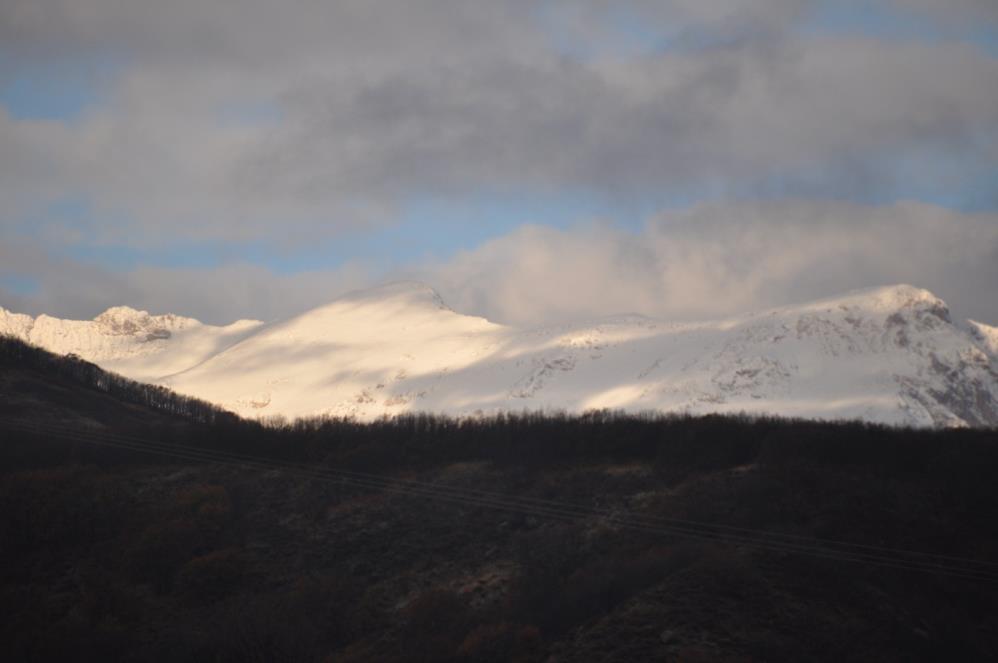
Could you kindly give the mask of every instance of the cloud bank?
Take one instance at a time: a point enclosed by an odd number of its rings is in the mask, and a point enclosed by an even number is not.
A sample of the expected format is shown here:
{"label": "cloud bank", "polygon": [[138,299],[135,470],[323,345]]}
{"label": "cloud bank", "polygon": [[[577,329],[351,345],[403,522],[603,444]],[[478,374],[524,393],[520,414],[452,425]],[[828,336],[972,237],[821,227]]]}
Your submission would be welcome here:
{"label": "cloud bank", "polygon": [[594,223],[563,230],[528,225],[443,261],[409,265],[378,273],[360,264],[287,275],[244,263],[201,269],[142,268],[122,274],[48,259],[21,246],[0,255],[3,265],[13,265],[39,280],[39,292],[18,298],[0,293],[0,304],[15,309],[89,318],[109,306],[123,303],[157,312],[176,312],[219,324],[245,317],[276,319],[325,303],[349,290],[403,278],[421,279],[439,290],[452,309],[506,323],[527,326],[582,320],[618,313],[636,313],[673,320],[717,318],[872,286],[906,282],[932,290],[950,304],[955,314],[998,323],[998,213],[961,213],[915,202],[875,207],[837,202],[787,201],[749,204],[705,204],[654,215],[639,232],[623,231],[608,223]]}
{"label": "cloud bank", "polygon": [[[0,194],[6,203],[0,217],[6,229],[50,241],[148,245],[178,240],[265,240],[296,245],[345,230],[390,223],[411,200],[580,190],[610,200],[727,199],[760,195],[886,201],[907,197],[942,198],[995,170],[998,159],[998,67],[992,53],[962,39],[886,39],[859,32],[805,29],[818,7],[847,6],[789,0],[698,2],[387,2],[115,2],[111,0],[8,0],[0,10],[0,83],[79,60],[102,63],[109,80],[100,99],[68,118],[42,119],[0,113]],[[899,0],[883,8],[936,18],[937,23],[989,24],[994,3]],[[86,206],[86,224],[47,213],[68,198]]]}
{"label": "cloud bank", "polygon": [[[99,0],[7,0],[0,5],[0,234],[0,303],[20,310],[86,317],[120,303],[223,322],[239,317],[280,318],[354,288],[399,276],[423,279],[439,288],[456,309],[515,324],[537,324],[626,311],[671,318],[714,317],[875,284],[906,281],[932,289],[969,315],[998,322],[998,242],[998,13],[990,0],[884,0],[880,2],[792,0],[458,1],[177,0],[170,2]],[[323,263],[300,258],[345,236],[389,232],[419,204],[454,201],[470,209],[484,199],[515,207],[519,199],[545,197],[596,200],[604,222],[554,226],[507,224],[481,245],[457,244],[436,259],[422,259],[418,245],[390,268],[340,256]],[[33,109],[31,95],[62,76],[88,92],[46,114]],[[227,256],[195,266],[171,257],[183,247],[230,246]],[[91,257],[123,246],[160,259],[137,268]],[[666,209],[637,230],[616,221],[625,209]],[[288,269],[244,250],[249,245],[287,257]]]}

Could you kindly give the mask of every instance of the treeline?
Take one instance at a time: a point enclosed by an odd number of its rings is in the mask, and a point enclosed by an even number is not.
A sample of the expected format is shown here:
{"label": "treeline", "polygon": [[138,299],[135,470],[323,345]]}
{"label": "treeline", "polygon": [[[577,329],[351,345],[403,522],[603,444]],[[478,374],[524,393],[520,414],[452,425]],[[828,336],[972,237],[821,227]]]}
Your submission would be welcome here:
{"label": "treeline", "polygon": [[[61,357],[16,339],[0,337],[0,366],[36,370],[193,424],[181,430],[141,423],[118,427],[118,432],[154,440],[271,457],[287,461],[324,463],[371,471],[430,466],[438,463],[484,460],[500,466],[546,467],[582,461],[651,461],[665,474],[682,467],[684,472],[708,470],[766,458],[767,462],[793,462],[797,459],[833,464],[860,463],[894,472],[934,470],[969,453],[982,460],[998,460],[994,430],[941,430],[898,428],[859,422],[831,422],[737,415],[630,414],[614,411],[596,411],[580,414],[528,412],[461,418],[423,413],[405,414],[368,422],[339,418],[310,418],[288,422],[278,418],[262,423],[246,420],[209,403],[175,393],[163,387],[141,383],[108,372],[77,357]],[[95,457],[134,458],[135,453],[103,450]]]}
{"label": "treeline", "polygon": [[58,355],[10,336],[0,335],[0,367],[28,369],[43,371],[51,375],[68,379],[80,385],[94,389],[127,403],[144,406],[166,414],[181,417],[190,421],[203,424],[231,423],[238,419],[236,415],[202,400],[178,394],[162,386],[141,383],[102,369],[98,366],[73,354],[65,356]]}

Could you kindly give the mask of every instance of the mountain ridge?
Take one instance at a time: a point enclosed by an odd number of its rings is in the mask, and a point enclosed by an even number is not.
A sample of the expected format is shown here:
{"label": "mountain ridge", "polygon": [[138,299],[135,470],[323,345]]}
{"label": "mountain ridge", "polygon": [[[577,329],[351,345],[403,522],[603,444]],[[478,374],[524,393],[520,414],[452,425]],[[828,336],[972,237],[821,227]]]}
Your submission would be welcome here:
{"label": "mountain ridge", "polygon": [[113,307],[90,322],[18,315],[0,309],[0,330],[64,355],[72,353],[134,379],[157,383],[249,416],[343,416],[369,419],[420,410],[459,415],[525,410],[576,411],[605,408],[633,411],[744,412],[833,419],[859,419],[892,424],[948,426],[998,426],[998,375],[995,358],[995,327],[976,322],[954,323],[945,302],[927,290],[904,284],[879,287],[710,322],[677,323],[631,315],[611,316],[593,322],[521,329],[452,311],[434,289],[419,282],[398,282],[350,293],[301,314],[277,322],[241,321],[221,327],[170,314],[157,316],[125,307]]}

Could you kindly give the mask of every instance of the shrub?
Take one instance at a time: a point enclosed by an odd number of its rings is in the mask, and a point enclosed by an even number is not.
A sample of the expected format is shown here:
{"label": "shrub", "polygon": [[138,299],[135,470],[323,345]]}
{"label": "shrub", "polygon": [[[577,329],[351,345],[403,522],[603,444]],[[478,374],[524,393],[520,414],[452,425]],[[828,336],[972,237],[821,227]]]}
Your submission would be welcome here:
{"label": "shrub", "polygon": [[541,644],[540,634],[536,627],[513,624],[502,622],[481,625],[470,632],[465,638],[458,650],[458,657],[471,661],[486,663],[502,663],[508,661],[517,661],[528,660],[539,651]]}
{"label": "shrub", "polygon": [[198,524],[211,528],[220,527],[230,516],[232,509],[232,504],[228,493],[225,487],[217,485],[201,484],[186,488],[178,492],[176,496],[176,504],[179,509],[197,520]]}
{"label": "shrub", "polygon": [[176,577],[176,589],[181,593],[199,600],[216,600],[234,591],[246,575],[246,566],[239,549],[227,548],[193,558],[182,567]]}
{"label": "shrub", "polygon": [[450,660],[454,658],[469,626],[468,605],[454,592],[436,589],[425,592],[412,601],[404,610],[403,645],[407,660],[417,661],[435,661]]}
{"label": "shrub", "polygon": [[126,553],[126,564],[133,578],[140,581],[152,583],[157,590],[164,592],[171,588],[174,575],[179,568],[188,561],[203,544],[203,539],[196,524],[191,519],[174,519],[161,522],[155,522],[144,529],[134,544]]}

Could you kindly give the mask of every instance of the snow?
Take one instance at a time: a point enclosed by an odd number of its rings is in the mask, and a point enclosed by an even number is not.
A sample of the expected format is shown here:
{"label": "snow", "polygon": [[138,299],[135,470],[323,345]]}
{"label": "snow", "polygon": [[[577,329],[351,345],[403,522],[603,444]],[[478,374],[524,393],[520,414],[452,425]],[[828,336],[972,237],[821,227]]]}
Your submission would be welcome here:
{"label": "snow", "polygon": [[12,335],[60,354],[75,354],[104,368],[140,381],[155,382],[163,376],[188,369],[245,337],[263,323],[243,320],[224,327],[205,325],[194,319],[170,315],[153,316],[147,312],[121,306],[111,308],[89,321],[67,320],[41,315],[34,319],[27,315],[13,314],[0,307],[0,333]]}
{"label": "snow", "polygon": [[998,425],[998,373],[995,365],[996,329],[980,323],[952,324],[946,304],[930,292],[907,285],[882,287],[721,321],[679,324],[631,315],[604,318],[591,323],[522,330],[449,310],[437,293],[421,283],[403,282],[349,294],[303,314],[270,324],[244,320],[225,327],[211,327],[190,319],[115,308],[88,322],[17,316],[0,310],[0,328],[57,352],[71,352],[136,379],[157,382],[252,417],[334,415],[368,419],[418,410],[461,415],[527,410],[570,411],[607,407],[632,411],[743,412],[919,425]]}
{"label": "snow", "polygon": [[983,348],[993,357],[998,357],[998,327],[991,326],[972,320],[967,320],[970,326],[974,335],[980,342]]}

